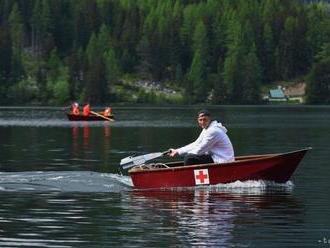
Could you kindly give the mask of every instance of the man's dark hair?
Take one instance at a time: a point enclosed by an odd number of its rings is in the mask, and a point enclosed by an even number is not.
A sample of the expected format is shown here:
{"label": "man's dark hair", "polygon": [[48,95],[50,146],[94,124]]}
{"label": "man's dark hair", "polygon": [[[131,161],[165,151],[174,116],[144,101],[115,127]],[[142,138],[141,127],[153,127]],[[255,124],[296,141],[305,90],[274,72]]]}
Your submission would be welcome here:
{"label": "man's dark hair", "polygon": [[207,116],[211,116],[211,114],[208,110],[204,109],[202,110],[200,110],[197,115],[197,117]]}

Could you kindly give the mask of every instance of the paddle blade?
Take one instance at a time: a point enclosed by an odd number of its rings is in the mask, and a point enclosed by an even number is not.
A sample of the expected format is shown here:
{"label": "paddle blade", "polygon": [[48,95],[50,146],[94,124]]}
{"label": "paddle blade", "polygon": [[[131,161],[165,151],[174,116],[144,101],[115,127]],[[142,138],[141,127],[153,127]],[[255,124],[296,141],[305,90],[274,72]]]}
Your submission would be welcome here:
{"label": "paddle blade", "polygon": [[128,169],[135,166],[143,164],[148,161],[162,156],[165,154],[161,152],[156,152],[158,153],[152,153],[144,155],[142,155],[134,157],[130,156],[125,158],[121,160],[120,165],[123,169]]}
{"label": "paddle blade", "polygon": [[90,113],[100,117],[104,119],[104,120],[113,121],[114,121],[114,120],[103,115],[93,111],[90,111]]}

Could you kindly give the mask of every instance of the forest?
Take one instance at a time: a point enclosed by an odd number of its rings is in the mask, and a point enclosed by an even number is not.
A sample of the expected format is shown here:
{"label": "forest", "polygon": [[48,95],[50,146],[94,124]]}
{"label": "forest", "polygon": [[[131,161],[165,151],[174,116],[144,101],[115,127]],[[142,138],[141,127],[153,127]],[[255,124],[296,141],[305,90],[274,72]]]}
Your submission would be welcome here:
{"label": "forest", "polygon": [[[330,104],[330,5],[325,1],[271,0],[72,0],[0,0],[0,105],[20,105],[24,104],[39,105],[66,104],[76,100],[96,104],[102,104],[118,102],[161,103],[176,103],[191,104],[200,103],[223,104],[262,104],[261,88],[275,82],[301,80],[307,82],[306,104]],[[182,97],[172,98],[157,95],[153,91],[147,92],[135,84],[138,81],[154,82],[182,93]]]}

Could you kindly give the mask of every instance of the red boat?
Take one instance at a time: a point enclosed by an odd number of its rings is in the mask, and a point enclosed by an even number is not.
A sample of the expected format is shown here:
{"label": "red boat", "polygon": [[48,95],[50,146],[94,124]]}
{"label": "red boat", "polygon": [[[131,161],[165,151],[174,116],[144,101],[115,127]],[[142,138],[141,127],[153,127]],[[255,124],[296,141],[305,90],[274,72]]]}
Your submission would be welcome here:
{"label": "red boat", "polygon": [[260,155],[244,156],[236,157],[234,162],[218,164],[204,164],[188,166],[183,166],[183,162],[176,162],[164,164],[146,164],[134,167],[127,172],[131,177],[133,184],[136,189],[175,188],[173,187],[189,187],[211,185],[230,183],[237,181],[260,180],[272,181],[278,183],[284,183],[288,181],[307,151],[312,148],[306,148],[288,153],[283,153]]}
{"label": "red boat", "polygon": [[93,114],[87,115],[75,115],[71,113],[66,113],[67,116],[70,121],[112,121],[114,120],[114,116],[111,116],[107,117],[103,115],[100,113],[98,113],[98,115]]}

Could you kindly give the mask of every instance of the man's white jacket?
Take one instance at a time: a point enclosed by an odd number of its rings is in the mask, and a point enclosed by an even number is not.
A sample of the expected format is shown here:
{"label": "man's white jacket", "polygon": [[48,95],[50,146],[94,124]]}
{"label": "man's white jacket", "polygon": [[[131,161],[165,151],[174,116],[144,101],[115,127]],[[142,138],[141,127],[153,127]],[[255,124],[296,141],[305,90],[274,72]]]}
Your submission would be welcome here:
{"label": "man's white jacket", "polygon": [[234,153],[232,144],[229,138],[226,133],[227,129],[220,123],[214,120],[209,125],[207,128],[203,129],[198,138],[193,142],[183,147],[177,149],[179,155],[183,155],[188,153],[198,155],[209,154],[212,158],[215,163],[224,163],[234,161]]}

